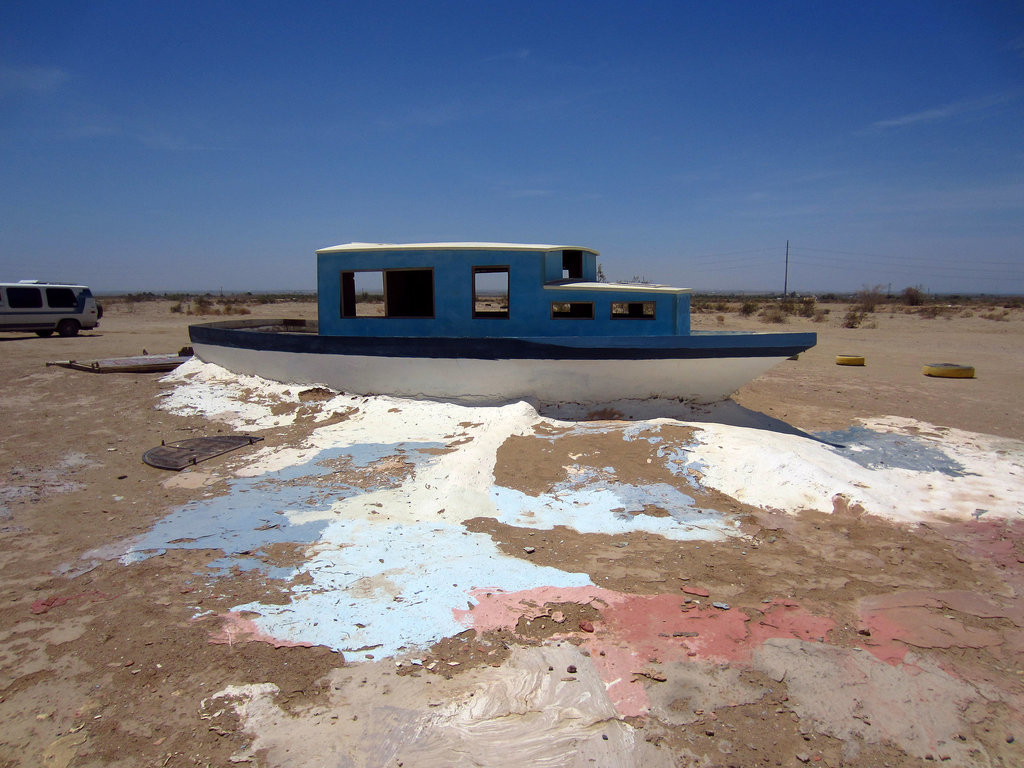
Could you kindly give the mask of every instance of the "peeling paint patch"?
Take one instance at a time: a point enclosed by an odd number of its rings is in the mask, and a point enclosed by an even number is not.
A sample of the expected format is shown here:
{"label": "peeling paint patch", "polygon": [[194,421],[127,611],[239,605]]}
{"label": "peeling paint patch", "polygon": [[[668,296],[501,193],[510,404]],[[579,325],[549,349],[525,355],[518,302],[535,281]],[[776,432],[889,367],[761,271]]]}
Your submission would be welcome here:
{"label": "peeling paint patch", "polygon": [[831,444],[831,450],[869,469],[897,468],[921,472],[939,472],[950,477],[964,477],[967,473],[962,464],[946,453],[939,443],[917,435],[878,431],[855,425],[847,430],[815,433],[817,437]]}
{"label": "peeling paint patch", "polygon": [[291,571],[277,572],[260,557],[261,550],[272,543],[315,543],[333,516],[334,503],[397,483],[394,473],[404,474],[404,467],[392,459],[398,454],[421,462],[430,458],[426,451],[443,443],[386,444],[367,444],[320,450],[303,463],[282,468],[257,477],[236,479],[230,482],[227,495],[190,502],[158,522],[149,532],[138,538],[121,560],[125,564],[136,562],[168,549],[220,549],[228,557],[211,563],[211,567],[227,570],[234,566],[244,569],[258,568],[277,578],[288,578]]}
{"label": "peeling paint patch", "polygon": [[515,630],[522,616],[534,618],[547,612],[544,606],[568,602],[591,605],[600,611],[601,618],[592,622],[593,633],[568,626],[563,636],[574,634],[588,649],[620,716],[645,715],[650,707],[643,681],[652,665],[697,661],[749,663],[754,649],[770,638],[824,639],[835,624],[831,619],[813,615],[793,603],[774,602],[757,621],[741,610],[721,611],[678,594],[636,595],[606,590],[593,585],[571,589],[541,588],[517,593],[475,592],[477,606],[455,613],[462,623],[479,631],[502,629]]}
{"label": "peeling paint patch", "polygon": [[962,617],[1010,620],[1020,630],[1024,620],[1024,608],[1017,599],[1008,605],[987,596],[965,591],[933,591],[911,590],[865,598],[860,601],[861,631],[865,638],[862,645],[880,660],[893,664],[903,662],[911,649],[995,649],[1004,643],[1006,635],[1001,631],[968,625]]}
{"label": "peeling paint patch", "polygon": [[[368,696],[366,687],[354,684],[349,668],[335,669],[329,675],[329,697],[323,704],[306,709],[285,711],[279,704],[277,686],[268,683],[228,687],[202,703],[200,716],[213,717],[227,706],[236,713],[253,742],[230,758],[235,762],[247,762],[260,753],[270,766],[349,765],[354,754],[359,765],[402,765],[426,768],[472,765],[562,766],[576,768],[595,765],[628,768],[669,768],[678,764],[679,756],[696,764],[697,756],[684,750],[668,750],[645,738],[645,732],[618,718],[589,659],[571,644],[514,649],[508,661],[499,668],[484,667],[453,680],[437,678],[428,687],[416,678],[388,674],[386,664],[360,664],[358,679],[372,682],[371,689],[387,686],[388,697]],[[570,666],[578,670],[568,678],[564,672]]]}
{"label": "peeling paint patch", "polygon": [[911,420],[890,418],[863,421],[864,436],[861,451],[854,442],[848,449],[838,449],[820,441],[804,437],[712,424],[701,424],[696,434],[699,445],[695,452],[701,464],[703,484],[751,505],[794,512],[805,508],[829,513],[838,494],[872,514],[903,522],[943,519],[968,520],[978,512],[1003,518],[1024,516],[1024,442],[935,427]]}
{"label": "peeling paint patch", "polygon": [[[949,761],[953,765],[978,765],[971,754],[978,751],[976,742],[955,738],[966,730],[968,705],[980,697],[976,690],[918,657],[907,658],[908,665],[890,666],[869,654],[845,648],[790,639],[769,639],[754,652],[754,667],[776,680],[786,680],[791,705],[802,719],[824,733],[843,740],[860,740],[870,743],[893,742],[913,757]],[[834,695],[840,689],[845,695]]]}
{"label": "peeling paint patch", "polygon": [[[656,534],[672,540],[721,539],[735,531],[734,522],[728,522],[717,512],[696,507],[694,499],[668,484],[657,483],[641,487],[607,480],[590,487],[584,482],[562,484],[549,493],[533,496],[514,489],[497,487],[491,491],[499,522],[513,526],[549,529],[561,525],[583,533],[599,533],[621,535],[638,531]],[[642,513],[649,505],[664,510],[666,517],[654,517]]]}
{"label": "peeling paint patch", "polygon": [[245,604],[234,609],[261,614],[252,622],[263,634],[293,642],[308,642],[352,654],[361,653],[377,658],[428,645],[465,629],[455,618],[457,611],[473,605],[480,590],[516,591],[544,584],[569,587],[590,584],[589,576],[541,566],[504,555],[487,535],[468,533],[459,526],[442,523],[392,524],[343,519],[326,526],[303,569],[311,576],[311,583],[293,586],[288,605]]}

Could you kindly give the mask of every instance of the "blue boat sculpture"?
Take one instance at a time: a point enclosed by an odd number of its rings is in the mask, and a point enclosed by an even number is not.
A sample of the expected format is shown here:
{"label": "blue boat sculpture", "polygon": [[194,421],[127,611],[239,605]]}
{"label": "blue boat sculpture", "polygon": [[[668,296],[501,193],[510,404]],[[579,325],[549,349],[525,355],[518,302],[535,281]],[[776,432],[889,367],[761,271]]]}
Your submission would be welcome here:
{"label": "blue boat sculpture", "polygon": [[657,397],[712,402],[723,399],[770,367],[815,345],[815,333],[708,332],[690,330],[690,290],[658,285],[599,282],[596,250],[574,246],[498,243],[455,242],[406,244],[351,243],[317,250],[318,321],[247,319],[191,325],[189,331],[195,354],[202,360],[241,373],[289,383],[323,385],[342,392],[481,402],[527,399],[544,403],[577,402],[589,403]]}

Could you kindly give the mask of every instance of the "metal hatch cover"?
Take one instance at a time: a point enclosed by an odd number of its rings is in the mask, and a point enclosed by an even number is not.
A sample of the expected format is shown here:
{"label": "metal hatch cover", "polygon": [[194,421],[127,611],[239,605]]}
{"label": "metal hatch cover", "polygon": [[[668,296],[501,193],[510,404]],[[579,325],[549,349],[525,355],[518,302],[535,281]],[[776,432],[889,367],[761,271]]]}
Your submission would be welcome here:
{"label": "metal hatch cover", "polygon": [[250,435],[221,435],[217,436],[186,439],[168,443],[149,449],[143,454],[142,459],[146,464],[158,468],[179,471],[187,467],[247,445],[251,445],[264,439],[263,437]]}

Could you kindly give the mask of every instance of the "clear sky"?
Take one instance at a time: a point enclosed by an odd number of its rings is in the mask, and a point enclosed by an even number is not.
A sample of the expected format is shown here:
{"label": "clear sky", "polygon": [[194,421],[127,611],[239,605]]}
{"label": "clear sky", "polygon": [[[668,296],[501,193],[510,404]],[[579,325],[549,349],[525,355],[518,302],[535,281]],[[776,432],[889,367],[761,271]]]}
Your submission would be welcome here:
{"label": "clear sky", "polygon": [[0,279],[44,278],[88,282],[96,290],[286,290],[315,288],[314,249],[351,241],[396,242],[476,240],[573,244],[596,248],[609,279],[641,278],[698,289],[782,290],[786,241],[790,241],[789,289],[854,291],[864,286],[923,286],[927,291],[1024,292],[1024,4],[1020,0],[963,2],[691,2],[425,1],[421,2],[5,1],[0,4]]}

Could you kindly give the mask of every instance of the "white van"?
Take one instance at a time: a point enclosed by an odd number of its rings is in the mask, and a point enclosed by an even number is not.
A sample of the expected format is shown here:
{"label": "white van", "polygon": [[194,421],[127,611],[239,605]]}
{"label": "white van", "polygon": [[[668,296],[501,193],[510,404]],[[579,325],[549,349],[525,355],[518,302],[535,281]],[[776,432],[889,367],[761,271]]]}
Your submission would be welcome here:
{"label": "white van", "polygon": [[83,285],[44,282],[33,280],[25,280],[15,283],[0,283],[0,331],[33,331],[41,337],[49,336],[56,332],[61,336],[74,336],[82,329],[90,329],[96,327],[102,315],[102,309],[96,302],[89,288]]}

